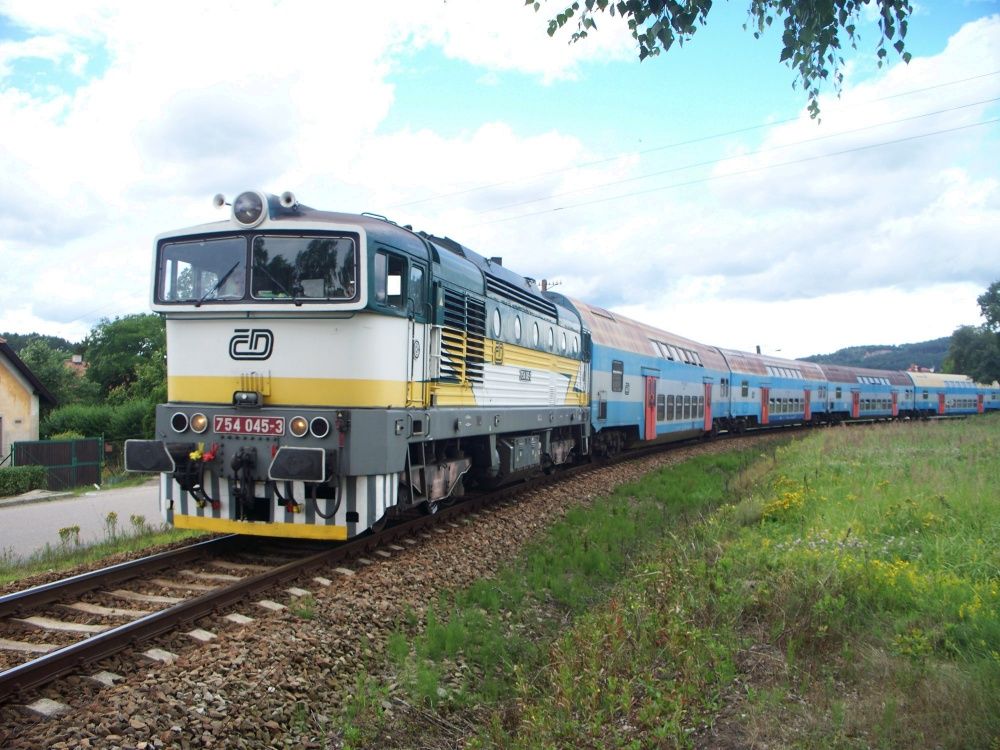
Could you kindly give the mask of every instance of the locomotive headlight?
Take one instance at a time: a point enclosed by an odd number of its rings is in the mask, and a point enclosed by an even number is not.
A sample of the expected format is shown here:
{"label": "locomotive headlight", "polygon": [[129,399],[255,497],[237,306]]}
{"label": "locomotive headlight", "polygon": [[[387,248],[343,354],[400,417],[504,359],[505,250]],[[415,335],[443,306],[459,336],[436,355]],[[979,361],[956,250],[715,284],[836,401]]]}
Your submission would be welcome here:
{"label": "locomotive headlight", "polygon": [[208,423],[207,417],[201,413],[195,413],[190,420],[190,428],[196,433],[201,434],[207,429]]}
{"label": "locomotive headlight", "polygon": [[171,417],[170,423],[173,430],[178,433],[182,433],[186,431],[189,425],[188,418],[184,413],[178,412]]}
{"label": "locomotive headlight", "polygon": [[289,429],[292,435],[296,437],[302,437],[306,435],[308,431],[309,423],[304,417],[298,416],[292,418],[289,424]]}
{"label": "locomotive headlight", "polygon": [[330,433],[330,425],[327,419],[320,417],[316,417],[310,421],[310,431],[313,437],[318,438],[324,438]]}
{"label": "locomotive headlight", "polygon": [[255,192],[248,191],[240,194],[232,203],[232,211],[233,217],[236,221],[245,226],[255,226],[263,220],[265,203],[263,196]]}

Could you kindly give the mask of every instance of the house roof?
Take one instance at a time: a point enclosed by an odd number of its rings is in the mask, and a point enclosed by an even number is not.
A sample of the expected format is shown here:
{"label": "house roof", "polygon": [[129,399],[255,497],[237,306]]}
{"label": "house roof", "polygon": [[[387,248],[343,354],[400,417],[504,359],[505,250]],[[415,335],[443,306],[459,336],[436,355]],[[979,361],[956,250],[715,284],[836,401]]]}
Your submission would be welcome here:
{"label": "house roof", "polygon": [[0,338],[0,356],[5,357],[14,367],[19,372],[28,380],[37,395],[53,406],[57,404],[57,400],[53,395],[21,359],[7,342],[6,339]]}

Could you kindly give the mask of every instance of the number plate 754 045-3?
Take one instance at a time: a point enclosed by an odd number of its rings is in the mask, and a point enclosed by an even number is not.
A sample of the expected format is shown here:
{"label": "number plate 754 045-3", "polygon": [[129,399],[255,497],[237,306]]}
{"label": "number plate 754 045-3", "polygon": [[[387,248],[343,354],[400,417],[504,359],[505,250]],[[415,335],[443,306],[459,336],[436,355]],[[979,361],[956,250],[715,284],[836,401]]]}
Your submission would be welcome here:
{"label": "number plate 754 045-3", "polygon": [[213,422],[213,428],[216,433],[275,436],[280,436],[284,434],[285,426],[285,419],[281,417],[271,417],[232,415],[215,415]]}

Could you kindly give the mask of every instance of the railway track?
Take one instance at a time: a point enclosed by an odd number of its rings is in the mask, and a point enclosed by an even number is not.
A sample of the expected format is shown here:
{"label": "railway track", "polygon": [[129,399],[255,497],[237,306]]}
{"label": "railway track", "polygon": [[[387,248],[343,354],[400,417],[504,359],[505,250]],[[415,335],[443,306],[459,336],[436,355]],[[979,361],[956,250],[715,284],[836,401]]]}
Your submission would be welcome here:
{"label": "railway track", "polygon": [[[612,461],[578,466],[463,500],[432,515],[403,518],[374,534],[339,544],[292,548],[286,540],[262,540],[232,536],[222,537],[58,581],[0,597],[0,658],[8,661],[0,675],[0,704],[19,698],[63,676],[82,672],[85,668],[122,651],[192,625],[204,616],[221,614],[240,602],[318,569],[332,569],[348,561],[361,558],[383,546],[400,548],[394,543],[413,538],[435,526],[456,526],[455,521],[489,506],[513,499],[519,494],[605,467]],[[622,455],[618,461],[638,460],[670,448],[686,447],[677,443]],[[5,637],[12,632],[33,634],[31,639]],[[9,665],[19,654],[21,663]]]}
{"label": "railway track", "polygon": [[[237,736],[248,747],[325,746],[336,710],[357,695],[359,681],[381,669],[394,634],[418,626],[427,612],[438,607],[445,592],[463,589],[497,573],[548,527],[573,509],[609,497],[620,484],[703,453],[725,452],[736,446],[719,441],[684,447],[634,461],[588,467],[582,472],[559,472],[548,485],[525,487],[526,492],[502,493],[505,499],[460,518],[450,508],[422,521],[441,523],[411,531],[393,526],[383,537],[364,539],[355,559],[333,564],[199,620],[195,626],[213,632],[215,639],[198,643],[186,626],[102,660],[89,669],[77,668],[63,678],[0,703],[0,746],[23,750],[45,747],[129,747],[226,746]],[[142,653],[153,647],[174,653],[174,660],[152,661]],[[45,715],[33,707],[47,701],[58,713]],[[118,673],[102,685],[94,679],[103,672]],[[229,622],[235,614],[250,616],[244,623]],[[261,598],[286,605],[263,608]],[[267,552],[268,557],[289,552],[281,548]],[[448,679],[462,679],[461,669]]]}
{"label": "railway track", "polygon": [[[268,540],[284,546],[285,559],[274,563],[273,545],[265,543],[263,556],[272,562],[266,565],[240,560],[261,557],[260,550],[250,552],[246,545],[261,541],[235,536],[222,537],[68,578],[0,597],[0,655],[9,663],[19,656],[28,658],[0,672],[0,700],[1,704],[129,648],[187,626],[208,615],[218,614],[258,593],[308,574],[311,570],[332,567],[420,533],[433,526],[453,524],[455,520],[524,491],[592,469],[582,466],[471,498],[431,515],[405,518],[387,526],[378,533],[342,543],[309,548],[290,547],[287,540]],[[10,633],[25,633],[35,637],[7,638]]]}

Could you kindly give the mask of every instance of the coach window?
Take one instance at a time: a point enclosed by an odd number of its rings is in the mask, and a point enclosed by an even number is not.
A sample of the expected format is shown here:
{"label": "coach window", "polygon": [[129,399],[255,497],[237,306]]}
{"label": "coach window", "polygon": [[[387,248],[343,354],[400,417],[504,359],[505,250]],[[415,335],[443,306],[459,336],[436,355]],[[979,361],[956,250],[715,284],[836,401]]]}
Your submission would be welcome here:
{"label": "coach window", "polygon": [[664,394],[657,394],[657,421],[661,422],[665,420],[665,398]]}
{"label": "coach window", "polygon": [[538,347],[540,337],[539,332],[539,327],[537,322],[534,322],[532,332],[532,344],[534,347]]}
{"label": "coach window", "polygon": [[376,301],[388,306],[402,309],[405,296],[403,286],[406,268],[405,260],[397,256],[388,254],[380,251],[374,257],[374,280]]}
{"label": "coach window", "polygon": [[548,330],[548,350],[553,351],[555,347],[555,337],[554,330],[550,327]]}
{"label": "coach window", "polygon": [[520,315],[517,316],[515,316],[514,323],[514,338],[516,342],[520,342],[522,332]]}
{"label": "coach window", "polygon": [[579,351],[579,341],[578,337],[574,335],[572,339],[571,354],[574,356],[578,355]]}
{"label": "coach window", "polygon": [[611,365],[612,381],[612,392],[622,392],[623,388],[623,362],[618,360],[613,360]]}
{"label": "coach window", "polygon": [[668,395],[666,405],[666,419],[671,420],[675,419],[674,410],[674,403],[675,399],[674,395]]}
{"label": "coach window", "polygon": [[499,339],[501,334],[502,328],[501,314],[499,308],[495,308],[493,312],[492,321],[492,329],[494,338]]}
{"label": "coach window", "polygon": [[567,336],[564,331],[561,335],[561,353],[565,353],[567,349]]}
{"label": "coach window", "polygon": [[747,398],[749,394],[749,386],[748,381],[744,380],[741,384],[741,397]]}
{"label": "coach window", "polygon": [[835,399],[840,400],[842,397],[842,388],[838,386],[835,391]]}
{"label": "coach window", "polygon": [[686,420],[691,418],[691,396],[684,396],[683,407],[683,413],[682,418]]}

